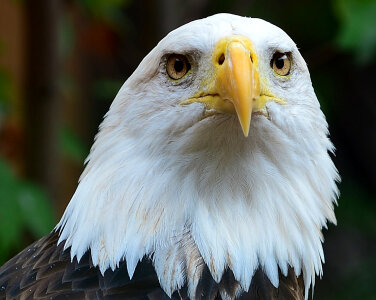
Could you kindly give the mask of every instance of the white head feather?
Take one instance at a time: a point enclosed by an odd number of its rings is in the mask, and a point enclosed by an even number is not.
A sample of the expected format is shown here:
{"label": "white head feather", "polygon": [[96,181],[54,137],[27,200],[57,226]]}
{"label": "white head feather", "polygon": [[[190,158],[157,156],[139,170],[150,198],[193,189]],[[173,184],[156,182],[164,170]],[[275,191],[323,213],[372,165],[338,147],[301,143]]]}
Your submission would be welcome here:
{"label": "white head feather", "polygon": [[[205,262],[215,280],[219,281],[225,269],[230,267],[243,290],[248,290],[254,272],[258,267],[262,268],[274,286],[278,286],[278,266],[285,275],[289,266],[293,267],[297,275],[303,273],[307,293],[317,274],[321,276],[323,256],[321,228],[326,226],[327,220],[336,223],[333,207],[338,193],[335,181],[340,179],[328,153],[334,148],[327,136],[327,124],[314,92],[306,65],[293,41],[279,28],[263,20],[220,14],[184,25],[167,35],[145,58],[120,90],[100,127],[78,187],[57,228],[61,230],[60,242],[65,240],[65,248],[71,247],[71,256],[79,259],[90,247],[93,262],[103,272],[108,268],[116,268],[121,260],[126,259],[129,274],[132,275],[139,260],[146,255],[152,256],[161,285],[168,295],[186,283],[192,295],[200,275],[200,265]],[[201,120],[204,108],[198,103],[182,107],[179,103],[197,93],[202,80],[210,71],[210,56],[219,38],[235,34],[248,37],[254,45],[258,56],[260,74],[273,94],[288,101],[286,106],[271,102],[267,104],[269,116],[253,115],[249,137],[244,137],[236,115],[217,115]],[[180,85],[167,79],[163,59],[169,53],[188,53],[196,59],[190,80]],[[269,64],[275,50],[292,53],[293,63],[290,79],[284,81],[275,76]]]}

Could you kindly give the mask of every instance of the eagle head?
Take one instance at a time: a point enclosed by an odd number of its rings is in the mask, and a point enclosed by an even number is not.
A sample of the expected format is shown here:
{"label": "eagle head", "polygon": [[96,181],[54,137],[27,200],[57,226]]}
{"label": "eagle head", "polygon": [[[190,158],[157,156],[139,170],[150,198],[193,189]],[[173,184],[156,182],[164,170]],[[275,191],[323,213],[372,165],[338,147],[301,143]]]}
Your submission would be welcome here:
{"label": "eagle head", "polygon": [[327,124],[312,86],[308,69],[294,42],[279,28],[261,19],[241,17],[228,14],[219,14],[187,24],[169,33],[143,60],[121,88],[104,119],[89,155],[77,189],[57,228],[61,231],[60,239],[78,260],[90,248],[93,262],[103,272],[109,268],[115,269],[121,261],[126,260],[129,276],[133,275],[137,263],[145,256],[152,258],[161,287],[169,295],[187,283],[189,294],[193,295],[204,266],[207,266],[213,279],[219,283],[226,270],[231,270],[238,285],[237,292],[248,290],[255,270],[261,268],[274,286],[279,284],[279,272],[286,275],[290,266],[298,276],[302,273],[307,291],[317,275],[321,275],[324,258],[322,247],[323,238],[321,230],[329,222],[336,223],[333,207],[338,195],[336,183],[339,179],[337,171],[328,153],[335,150],[328,137]]}

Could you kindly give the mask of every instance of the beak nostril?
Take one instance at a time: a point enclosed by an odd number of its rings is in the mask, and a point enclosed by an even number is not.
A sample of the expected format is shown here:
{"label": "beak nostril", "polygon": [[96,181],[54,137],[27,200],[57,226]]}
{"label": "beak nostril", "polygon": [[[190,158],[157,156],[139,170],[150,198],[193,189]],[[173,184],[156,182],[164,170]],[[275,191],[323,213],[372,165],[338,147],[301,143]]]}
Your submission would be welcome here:
{"label": "beak nostril", "polygon": [[218,64],[221,65],[224,63],[225,59],[225,57],[223,53],[222,53],[219,58],[218,60]]}

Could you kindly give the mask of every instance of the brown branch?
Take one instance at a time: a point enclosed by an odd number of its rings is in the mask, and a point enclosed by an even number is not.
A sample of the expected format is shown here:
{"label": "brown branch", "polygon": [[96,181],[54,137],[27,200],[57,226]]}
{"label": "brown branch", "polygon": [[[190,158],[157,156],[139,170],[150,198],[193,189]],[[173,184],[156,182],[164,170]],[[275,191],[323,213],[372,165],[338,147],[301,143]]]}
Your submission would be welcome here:
{"label": "brown branch", "polygon": [[26,50],[25,48],[26,66],[24,105],[24,114],[26,141],[25,170],[27,176],[43,184],[47,189],[51,196],[55,196],[56,191],[58,164],[58,134],[59,117],[58,77],[58,0],[34,0],[25,2]]}

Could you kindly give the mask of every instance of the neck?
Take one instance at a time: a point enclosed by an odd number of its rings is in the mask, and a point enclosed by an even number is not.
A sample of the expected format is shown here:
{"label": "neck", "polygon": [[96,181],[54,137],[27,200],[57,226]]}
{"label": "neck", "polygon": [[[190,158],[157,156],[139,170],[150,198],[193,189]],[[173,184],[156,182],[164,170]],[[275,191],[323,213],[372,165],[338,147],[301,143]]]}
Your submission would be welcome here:
{"label": "neck", "polygon": [[[321,113],[318,117],[325,127],[314,129],[321,132],[316,139],[304,139],[312,136],[312,124],[302,124],[299,132],[286,132],[286,124],[295,119],[269,120],[261,116],[255,116],[252,121],[249,138],[245,139],[237,126],[237,120],[227,116],[216,116],[216,131],[207,130],[205,126],[190,128],[169,144],[165,135],[156,136],[158,146],[150,147],[151,142],[111,128],[111,122],[106,119],[93,147],[79,185],[61,221],[57,226],[61,231],[60,242],[65,241],[65,248],[71,247],[71,255],[79,260],[90,247],[94,266],[99,266],[103,274],[107,268],[115,269],[124,258],[131,277],[138,262],[145,256],[152,257],[161,285],[168,295],[186,283],[192,296],[205,264],[217,283],[227,269],[231,269],[239,285],[239,289],[248,290],[254,271],[261,267],[274,286],[278,286],[278,269],[286,275],[290,265],[297,275],[303,274],[307,293],[310,285],[314,284],[315,274],[321,275],[323,258],[321,229],[328,221],[335,222],[333,207],[337,193],[335,182],[338,178],[337,172],[328,154],[334,148],[326,136],[326,124]],[[279,109],[275,104],[268,108],[270,113]]]}

